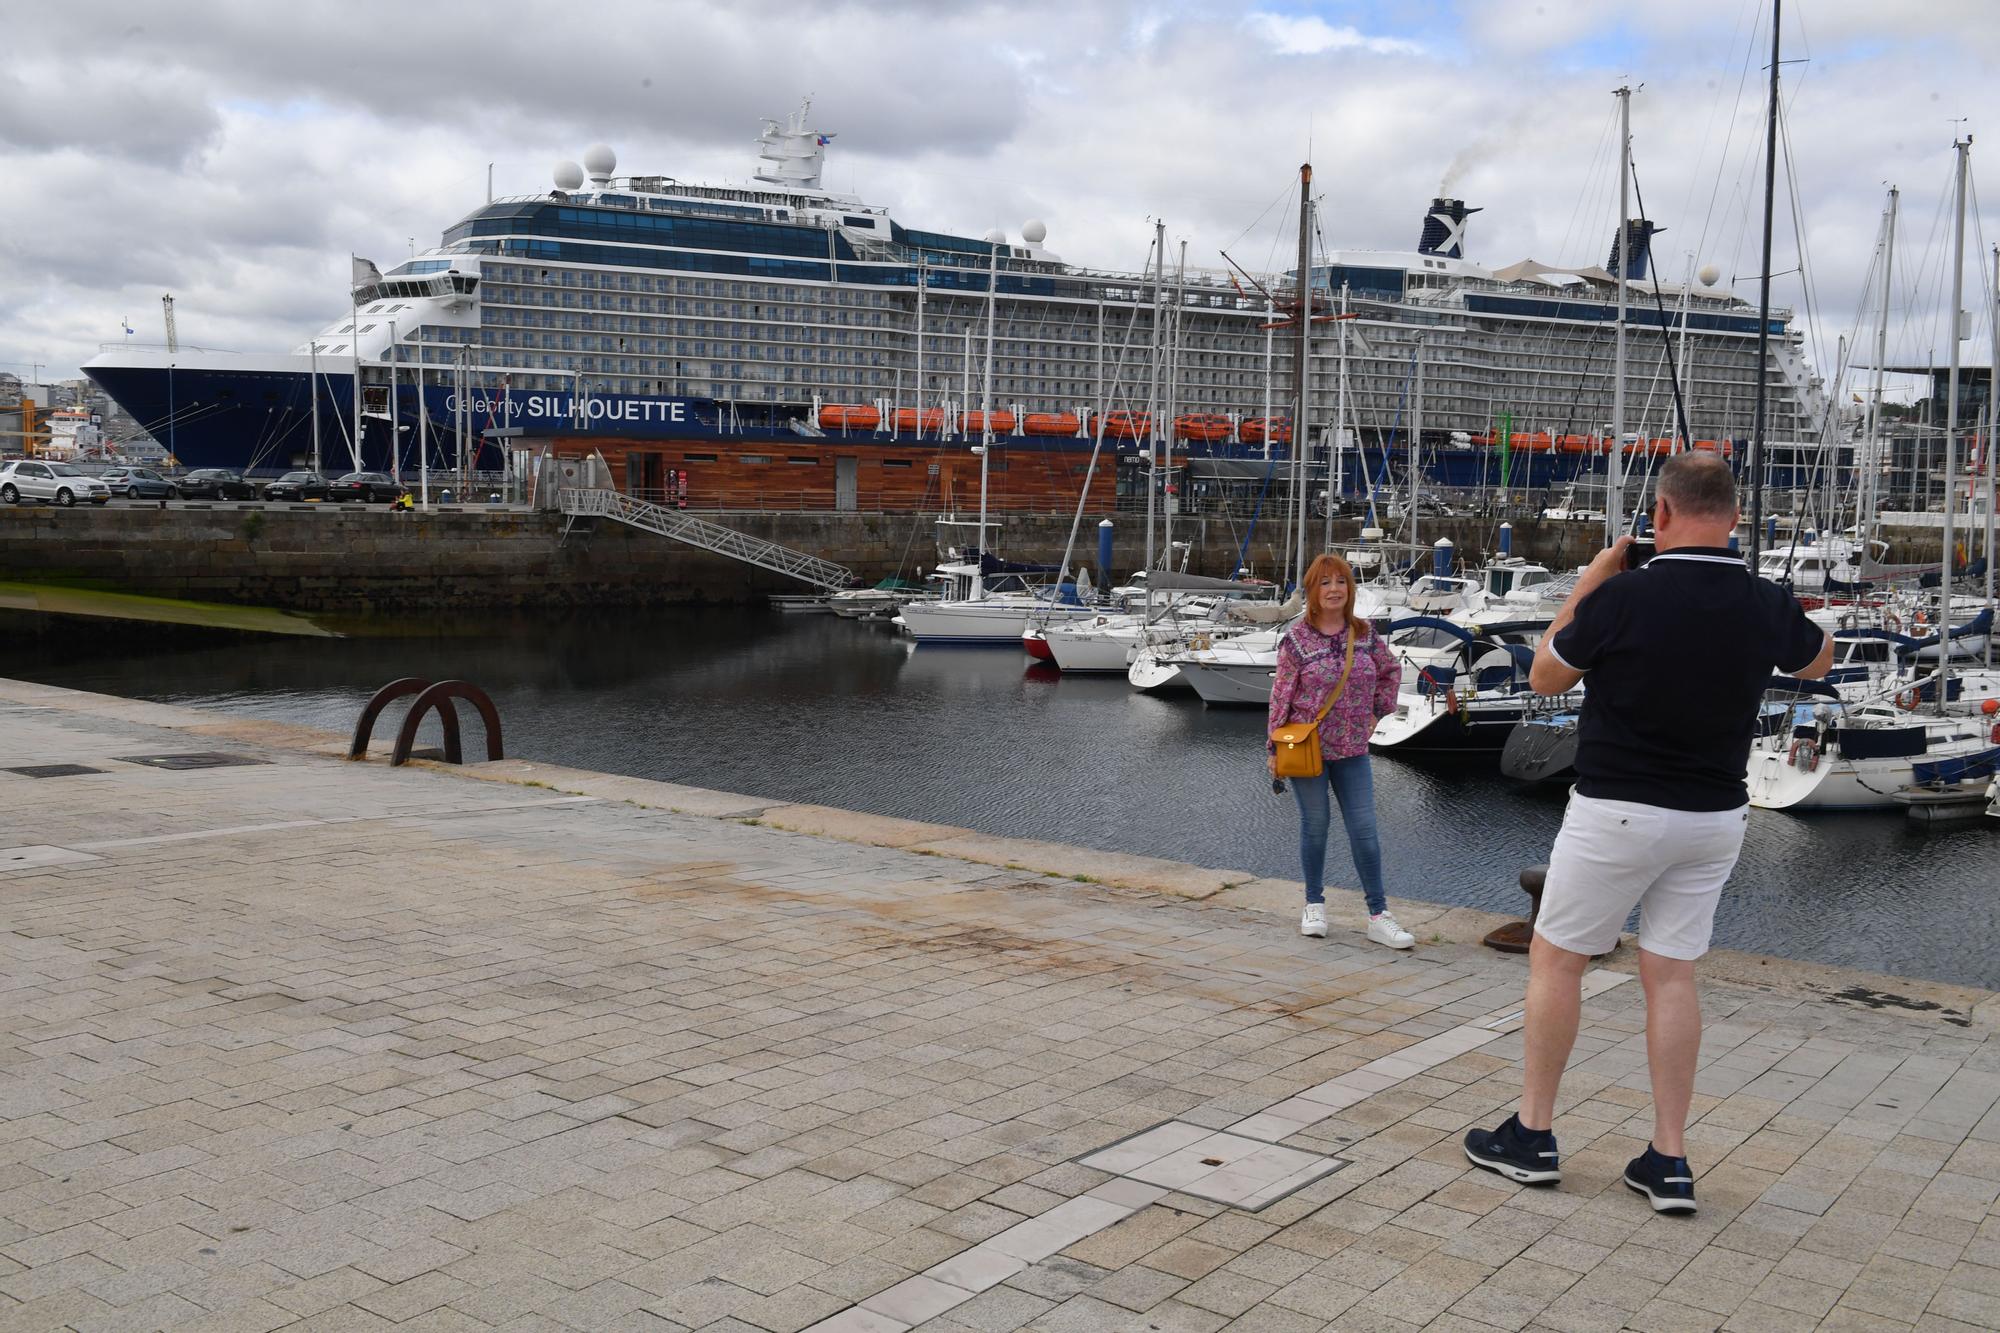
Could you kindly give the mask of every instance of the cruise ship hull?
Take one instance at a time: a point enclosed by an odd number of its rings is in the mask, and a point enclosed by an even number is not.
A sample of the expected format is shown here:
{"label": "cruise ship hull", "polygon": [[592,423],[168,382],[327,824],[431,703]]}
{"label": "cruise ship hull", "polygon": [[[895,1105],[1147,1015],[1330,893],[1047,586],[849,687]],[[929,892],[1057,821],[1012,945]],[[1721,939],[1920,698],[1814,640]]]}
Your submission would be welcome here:
{"label": "cruise ship hull", "polygon": [[[354,395],[351,369],[322,365],[316,376],[305,356],[177,356],[107,352],[82,369],[185,468],[224,467],[262,476],[313,466],[313,384],[318,381],[320,466],[330,474],[351,469],[357,462],[349,441]],[[936,438],[884,431],[802,431],[792,424],[810,417],[810,407],[743,409],[705,399],[628,395],[586,395],[508,390],[469,394],[469,433],[480,449],[478,468],[500,468],[499,448],[485,433],[501,426],[517,431],[524,446],[560,439],[567,448],[599,441],[608,454],[661,445],[874,448],[939,448]],[[1462,489],[1497,488],[1500,470],[1497,453],[1489,449],[1427,450],[1423,468],[1429,485]],[[1564,455],[1536,455],[1512,459],[1509,490],[1534,494],[1599,475],[1604,460]],[[358,466],[366,470],[394,472],[385,382],[370,368]],[[450,388],[426,386],[432,466],[450,466],[457,423],[457,395]],[[1177,445],[1177,458],[1224,460],[1254,472],[1263,459],[1260,445],[1221,443]],[[1336,490],[1344,496],[1363,495],[1385,466],[1380,451],[1343,458]],[[406,381],[396,392],[403,464],[414,469],[420,420],[416,386]],[[1061,454],[1088,453],[1095,441],[1084,437],[1002,439],[998,446]],[[1134,442],[1106,441],[1107,452],[1140,453]],[[1398,451],[1388,455],[1391,471],[1405,472],[1408,458]],[[667,457],[667,466],[680,466],[685,458]],[[1285,463],[1282,447],[1273,462]]]}

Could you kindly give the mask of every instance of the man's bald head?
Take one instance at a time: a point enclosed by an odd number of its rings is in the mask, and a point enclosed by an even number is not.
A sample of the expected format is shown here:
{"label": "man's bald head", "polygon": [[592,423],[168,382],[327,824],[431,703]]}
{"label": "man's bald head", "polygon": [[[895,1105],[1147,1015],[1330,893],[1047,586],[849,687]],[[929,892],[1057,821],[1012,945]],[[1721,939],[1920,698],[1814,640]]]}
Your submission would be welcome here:
{"label": "man's bald head", "polygon": [[1676,455],[1661,468],[1657,483],[1657,494],[1680,516],[1702,523],[1734,522],[1737,511],[1735,478],[1728,464],[1719,454],[1703,451],[1691,451]]}

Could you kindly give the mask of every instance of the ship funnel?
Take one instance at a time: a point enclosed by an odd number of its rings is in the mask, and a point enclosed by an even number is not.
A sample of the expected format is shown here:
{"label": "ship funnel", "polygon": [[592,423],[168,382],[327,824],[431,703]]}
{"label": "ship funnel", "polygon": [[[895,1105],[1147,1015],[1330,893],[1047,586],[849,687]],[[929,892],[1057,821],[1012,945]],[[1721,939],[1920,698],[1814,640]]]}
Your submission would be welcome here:
{"label": "ship funnel", "polygon": [[1469,207],[1460,199],[1439,197],[1433,199],[1424,220],[1418,251],[1423,254],[1460,259],[1465,258],[1464,235],[1466,223],[1471,214],[1483,210]]}
{"label": "ship funnel", "polygon": [[[1653,236],[1666,230],[1645,219],[1632,219],[1625,222],[1627,259],[1623,276],[1630,281],[1644,280],[1647,275],[1650,256],[1650,241]],[[1619,247],[1617,236],[1615,232],[1606,263],[1606,271],[1614,271],[1617,264]]]}

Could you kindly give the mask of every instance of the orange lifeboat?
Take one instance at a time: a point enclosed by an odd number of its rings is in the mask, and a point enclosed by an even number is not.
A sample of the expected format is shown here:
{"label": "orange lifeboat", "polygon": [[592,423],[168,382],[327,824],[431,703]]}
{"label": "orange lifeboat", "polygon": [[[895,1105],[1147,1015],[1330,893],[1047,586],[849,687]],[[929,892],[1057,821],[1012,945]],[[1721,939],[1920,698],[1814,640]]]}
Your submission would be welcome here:
{"label": "orange lifeboat", "polygon": [[897,409],[893,416],[897,431],[943,432],[946,419],[942,409],[927,409],[920,412],[916,409]]}
{"label": "orange lifeboat", "polygon": [[1126,439],[1135,439],[1152,434],[1152,422],[1150,414],[1120,411],[1106,413],[1104,420],[1104,433],[1115,438]]}
{"label": "orange lifeboat", "polygon": [[1027,435],[1046,436],[1075,436],[1080,428],[1080,419],[1073,413],[1029,413],[1023,418],[1022,429]]}
{"label": "orange lifeboat", "polygon": [[1175,417],[1174,430],[1177,438],[1193,442],[1212,443],[1225,440],[1230,436],[1231,424],[1227,416],[1219,414],[1188,414]]}
{"label": "orange lifeboat", "polygon": [[1709,440],[1695,440],[1693,448],[1699,451],[1718,452],[1726,457],[1733,456],[1733,442],[1728,440],[1721,441]]}
{"label": "orange lifeboat", "polygon": [[822,428],[845,430],[873,430],[881,424],[881,411],[875,407],[866,405],[848,405],[828,404],[820,409],[818,423]]}
{"label": "orange lifeboat", "polygon": [[[961,418],[963,431],[968,435],[985,433],[988,428],[986,414],[974,411],[964,413]],[[997,411],[991,414],[991,431],[995,434],[1006,434],[1013,431],[1016,421],[1015,415],[1011,412]]]}
{"label": "orange lifeboat", "polygon": [[1289,443],[1292,437],[1291,424],[1288,418],[1249,418],[1242,421],[1239,427],[1239,437],[1243,442],[1251,444],[1263,444],[1267,438],[1274,443]]}
{"label": "orange lifeboat", "polygon": [[1594,436],[1570,434],[1561,437],[1557,443],[1561,452],[1575,454],[1596,452],[1597,442]]}

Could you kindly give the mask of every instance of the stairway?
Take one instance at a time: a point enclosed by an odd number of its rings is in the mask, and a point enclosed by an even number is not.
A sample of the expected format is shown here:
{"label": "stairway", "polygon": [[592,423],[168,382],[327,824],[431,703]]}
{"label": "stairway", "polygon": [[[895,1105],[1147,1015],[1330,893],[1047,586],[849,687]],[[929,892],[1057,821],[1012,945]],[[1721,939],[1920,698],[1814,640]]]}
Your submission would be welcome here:
{"label": "stairway", "polygon": [[560,493],[561,511],[571,518],[604,517],[806,582],[829,592],[854,586],[858,581],[850,570],[821,558],[608,489],[563,488]]}

